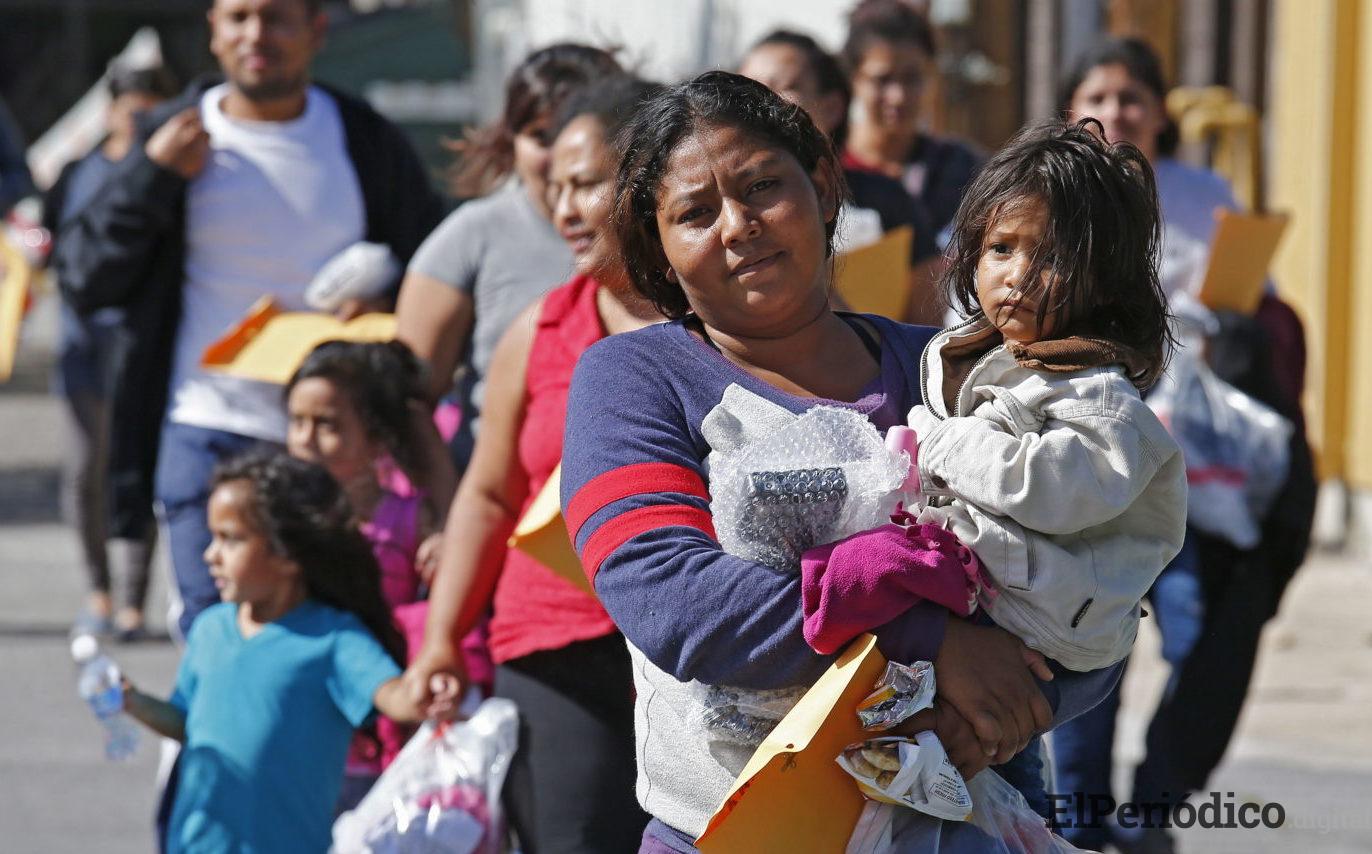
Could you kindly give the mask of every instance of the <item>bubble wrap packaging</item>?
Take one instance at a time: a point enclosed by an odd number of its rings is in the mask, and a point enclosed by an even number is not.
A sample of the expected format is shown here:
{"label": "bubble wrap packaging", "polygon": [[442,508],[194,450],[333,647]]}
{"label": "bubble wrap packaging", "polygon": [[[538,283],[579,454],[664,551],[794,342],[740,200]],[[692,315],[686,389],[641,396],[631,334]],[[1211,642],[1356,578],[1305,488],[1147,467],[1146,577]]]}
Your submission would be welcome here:
{"label": "bubble wrap packaging", "polygon": [[910,465],[907,455],[888,452],[880,434],[862,414],[847,409],[820,406],[735,447],[717,451],[710,456],[711,513],[724,551],[781,569],[798,571],[801,555],[809,549],[885,523],[893,510]]}

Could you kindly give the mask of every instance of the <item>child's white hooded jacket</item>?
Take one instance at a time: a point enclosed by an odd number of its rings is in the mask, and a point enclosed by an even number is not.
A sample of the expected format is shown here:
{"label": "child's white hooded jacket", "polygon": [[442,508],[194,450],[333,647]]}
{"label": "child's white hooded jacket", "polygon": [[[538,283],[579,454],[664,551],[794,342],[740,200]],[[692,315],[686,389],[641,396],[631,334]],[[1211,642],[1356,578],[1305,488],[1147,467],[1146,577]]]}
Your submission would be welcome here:
{"label": "child's white hooded jacket", "polygon": [[1181,451],[1125,374],[1132,355],[1125,349],[1097,339],[1065,339],[1025,345],[1003,343],[997,330],[979,316],[936,335],[923,354],[921,371],[925,403],[911,410],[908,421],[918,434],[918,461],[922,490],[930,498],[918,521],[945,525],[982,559],[997,589],[988,609],[996,623],[1071,670],[1086,671],[1110,665],[1128,655],[1136,634],[1140,601],[1164,567],[1180,550],[1185,530],[1187,488]]}

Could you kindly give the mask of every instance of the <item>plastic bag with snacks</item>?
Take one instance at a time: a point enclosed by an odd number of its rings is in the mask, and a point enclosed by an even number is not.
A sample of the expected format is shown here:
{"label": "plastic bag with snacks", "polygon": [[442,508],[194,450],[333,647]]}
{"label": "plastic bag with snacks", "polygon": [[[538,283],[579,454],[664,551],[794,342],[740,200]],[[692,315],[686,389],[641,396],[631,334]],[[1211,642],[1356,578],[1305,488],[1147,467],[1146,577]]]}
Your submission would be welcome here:
{"label": "plastic bag with snacks", "polygon": [[890,729],[919,712],[932,706],[935,690],[935,682],[932,664],[926,661],[919,661],[908,666],[893,662],[888,663],[873,692],[859,704],[857,713],[864,729],[871,731]]}
{"label": "plastic bag with snacks", "polygon": [[339,854],[427,854],[431,852],[455,852],[459,854],[495,854],[504,850],[505,826],[500,810],[500,793],[517,745],[518,715],[514,702],[497,698],[484,701],[473,716],[466,721],[449,724],[426,722],[407,744],[356,808],[338,817],[333,827],[333,851]]}
{"label": "plastic bag with snacks", "polygon": [[1073,854],[1086,850],[1077,848],[1047,828],[1043,819],[1030,808],[1018,791],[991,769],[985,769],[966,783],[974,807],[967,821],[942,820],[926,813],[874,801],[867,802],[844,854],[895,854],[899,852],[919,852],[923,854]]}
{"label": "plastic bag with snacks", "polygon": [[914,809],[939,818],[954,821],[963,821],[969,817],[973,804],[961,775],[949,760],[941,743],[932,731],[922,731],[913,739],[901,737],[881,737],[849,746],[838,758],[838,764],[855,779],[864,795],[873,800]]}
{"label": "plastic bag with snacks", "polygon": [[[980,854],[1065,854],[1079,850],[1051,832],[1018,792],[990,768],[965,782],[933,731],[922,731],[914,737],[882,737],[847,746],[836,760],[869,799],[849,839],[845,854],[891,854],[909,851]],[[932,706],[936,688],[933,667],[928,661],[907,666],[889,661],[873,692],[857,708],[865,730],[887,730]]]}

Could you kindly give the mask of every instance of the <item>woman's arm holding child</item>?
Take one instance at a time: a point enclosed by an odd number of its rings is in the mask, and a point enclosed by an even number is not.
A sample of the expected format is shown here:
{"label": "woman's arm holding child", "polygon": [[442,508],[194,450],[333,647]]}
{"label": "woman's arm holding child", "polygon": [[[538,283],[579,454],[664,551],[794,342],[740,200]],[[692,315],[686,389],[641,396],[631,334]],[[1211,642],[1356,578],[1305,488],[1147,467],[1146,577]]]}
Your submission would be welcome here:
{"label": "woman's arm holding child", "polygon": [[172,703],[149,696],[139,691],[125,678],[123,686],[124,712],[159,734],[165,737],[184,742],[185,738],[185,712]]}

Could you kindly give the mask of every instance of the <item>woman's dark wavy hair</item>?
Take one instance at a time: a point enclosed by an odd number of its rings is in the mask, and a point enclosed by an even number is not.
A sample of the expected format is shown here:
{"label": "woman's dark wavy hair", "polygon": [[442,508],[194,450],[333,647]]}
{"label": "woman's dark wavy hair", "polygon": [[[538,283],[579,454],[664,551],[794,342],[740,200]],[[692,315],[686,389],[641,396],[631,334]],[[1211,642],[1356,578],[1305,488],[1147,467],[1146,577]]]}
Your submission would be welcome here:
{"label": "woman's dark wavy hair", "polygon": [[783,29],[778,29],[768,34],[758,41],[749,49],[749,53],[768,46],[781,46],[793,48],[802,55],[810,72],[814,76],[818,93],[822,96],[837,94],[841,97],[843,104],[842,119],[831,135],[835,150],[842,151],[848,132],[848,109],[852,95],[851,84],[839,61],[808,35],[799,32]]}
{"label": "woman's dark wavy hair", "polygon": [[[690,81],[670,87],[642,107],[619,135],[615,145],[622,155],[617,177],[611,225],[634,288],[665,316],[676,320],[691,311],[682,288],[669,280],[656,217],[658,195],[671,156],[686,137],[708,128],[733,128],[794,157],[808,174],[822,169],[834,188],[837,203],[846,199],[846,184],[830,139],[814,125],[804,110],[780,97],[759,82],[730,72],[710,71]],[[826,257],[832,256],[836,216],[826,224]]]}
{"label": "woman's dark wavy hair", "polygon": [[593,86],[585,88],[569,96],[556,111],[549,138],[555,140],[572,121],[583,116],[593,116],[602,127],[606,140],[612,142],[641,106],[665,90],[665,86],[626,73],[609,77]]}
{"label": "woman's dark wavy hair", "polygon": [[[1038,200],[1046,207],[1045,233],[1029,270],[1024,275],[1024,297],[1038,302],[1037,318],[1041,327],[1050,314],[1058,321],[1053,337],[1084,336],[1100,338],[1128,346],[1142,355],[1146,366],[1130,379],[1141,388],[1151,387],[1165,366],[1170,340],[1166,302],[1158,278],[1158,255],[1161,236],[1159,211],[1153,171],[1142,153],[1130,143],[1106,144],[1099,121],[1086,119],[1071,125],[1054,120],[1025,128],[990,160],[969,187],[955,217],[942,284],[949,301],[969,315],[980,313],[975,276],[987,233],[996,220],[1020,204]],[[1051,269],[1050,285],[1044,286],[1044,271]]]}
{"label": "woman's dark wavy hair", "polygon": [[460,156],[451,174],[452,191],[460,198],[472,198],[486,194],[508,175],[513,165],[514,137],[537,119],[554,114],[565,98],[608,75],[624,73],[612,52],[576,43],[559,43],[531,52],[511,74],[506,83],[504,107],[500,118],[491,125],[469,132],[450,147]]}
{"label": "woman's dark wavy hair", "polygon": [[[1153,49],[1143,40],[1132,37],[1107,38],[1094,44],[1079,56],[1061,81],[1059,88],[1059,109],[1064,119],[1068,118],[1071,102],[1077,90],[1092,70],[1102,66],[1119,65],[1124,67],[1131,78],[1147,88],[1165,105],[1167,89],[1160,61]],[[1169,116],[1163,130],[1159,134],[1156,143],[1159,155],[1169,157],[1174,154],[1180,141],[1179,130]]]}
{"label": "woman's dark wavy hair", "polygon": [[848,32],[841,54],[842,58],[850,73],[860,65],[867,50],[873,42],[913,43],[931,59],[935,58],[937,45],[933,28],[924,14],[907,0],[860,0],[848,14]]}
{"label": "woman's dark wavy hair", "polygon": [[285,386],[284,397],[287,401],[293,389],[302,381],[313,378],[327,379],[348,396],[370,439],[381,444],[412,479],[422,474],[423,463],[412,435],[412,402],[426,401],[424,369],[408,347],[400,341],[373,342],[328,341],[317,346],[305,359]]}
{"label": "woman's dark wavy hair", "polygon": [[353,510],[340,486],[322,466],[288,456],[280,450],[255,450],[221,464],[215,471],[211,485],[216,488],[229,482],[244,481],[250,486],[249,517],[268,541],[273,551],[299,565],[307,594],[317,601],[354,614],[402,668],[405,663],[405,644],[382,597],[380,569],[371,547],[356,525]]}

